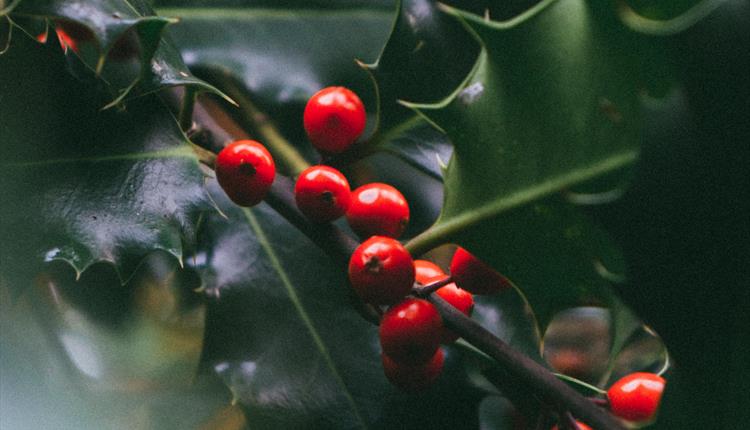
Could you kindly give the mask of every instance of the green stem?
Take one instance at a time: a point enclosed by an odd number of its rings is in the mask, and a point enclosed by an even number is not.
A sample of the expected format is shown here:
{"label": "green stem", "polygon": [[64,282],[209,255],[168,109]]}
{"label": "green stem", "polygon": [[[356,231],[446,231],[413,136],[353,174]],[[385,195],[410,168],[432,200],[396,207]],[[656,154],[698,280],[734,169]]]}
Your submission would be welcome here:
{"label": "green stem", "polygon": [[276,126],[270,118],[256,107],[247,97],[243,97],[237,100],[242,109],[246,111],[253,126],[259,135],[263,143],[276,158],[289,169],[291,176],[296,176],[304,170],[308,168],[310,165],[291,143],[281,135]]}
{"label": "green stem", "polygon": [[195,153],[200,163],[204,164],[208,167],[213,169],[215,164],[216,154],[196,144],[191,141],[189,141],[191,148]]}
{"label": "green stem", "polygon": [[606,391],[599,388],[593,385],[587,383],[580,380],[563,374],[557,373],[553,373],[556,377],[560,379],[580,386],[597,393],[606,395]]}
{"label": "green stem", "polygon": [[179,113],[179,124],[182,131],[186,132],[192,128],[193,121],[192,120],[193,113],[196,97],[196,93],[194,88],[190,86],[186,86],[184,92],[182,102]]}

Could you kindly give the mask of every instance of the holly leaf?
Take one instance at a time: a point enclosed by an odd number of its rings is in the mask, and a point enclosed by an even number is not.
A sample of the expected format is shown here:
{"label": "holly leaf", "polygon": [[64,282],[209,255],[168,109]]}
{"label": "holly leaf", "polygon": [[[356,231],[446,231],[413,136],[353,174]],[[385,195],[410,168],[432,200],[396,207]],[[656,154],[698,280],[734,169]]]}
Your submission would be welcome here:
{"label": "holly leaf", "polygon": [[[77,51],[71,60],[83,62],[87,68],[103,78],[103,82],[110,87],[115,97],[106,107],[114,106],[128,97],[142,96],[170,86],[190,86],[199,91],[208,91],[229,99],[217,89],[192,75],[169,40],[162,37],[166,26],[176,21],[174,19],[156,16],[148,3],[140,0],[110,0],[94,5],[89,2],[76,0],[28,0],[14,10],[13,17],[52,20],[76,42]],[[133,61],[137,66],[131,67]]]}
{"label": "holly leaf", "polygon": [[379,101],[379,114],[380,127],[387,131],[404,121],[408,121],[415,114],[397,103],[398,100],[429,103],[438,101],[449,95],[464,79],[471,70],[479,52],[479,45],[457,21],[439,11],[435,3],[427,0],[404,0],[397,3],[396,18],[389,38],[377,60],[373,64],[363,65],[371,74],[377,85]]}
{"label": "holly leaf", "polygon": [[378,111],[377,131],[367,144],[372,150],[385,150],[437,179],[441,179],[441,160],[448,160],[452,149],[448,140],[436,133],[429,131],[429,125],[413,112],[398,104],[399,100],[428,103],[440,100],[452,92],[471,70],[479,52],[479,45],[458,22],[438,10],[436,3],[426,0],[405,0],[397,2],[396,18],[389,38],[377,60],[372,64],[361,64],[371,75],[377,91]]}
{"label": "holly leaf", "polygon": [[15,288],[24,288],[43,263],[58,260],[68,262],[79,274],[94,263],[104,261],[114,264],[122,280],[128,279],[146,254],[158,248],[181,260],[185,245],[191,243],[199,213],[211,207],[203,188],[204,177],[196,158],[170,112],[155,97],[145,97],[133,102],[123,111],[112,110],[100,111],[101,95],[92,83],[78,81],[65,71],[65,60],[61,51],[44,46],[25,38],[14,38],[9,51],[0,58],[1,129],[4,139],[1,151],[0,177],[4,189],[0,217],[2,271]]}
{"label": "holly leaf", "polygon": [[647,39],[628,31],[606,5],[589,5],[577,0],[544,1],[511,21],[497,23],[451,8],[445,9],[464,22],[483,44],[484,50],[471,76],[451,97],[432,105],[410,105],[447,134],[456,148],[445,174],[445,203],[437,223],[408,245],[416,255],[446,241],[456,241],[512,279],[526,295],[543,328],[558,309],[583,304],[606,305],[607,283],[596,271],[596,262],[604,261],[606,266],[623,266],[617,248],[605,232],[555,193],[631,165],[637,159],[639,128],[639,92],[662,83],[662,76],[657,73],[647,76],[637,66],[650,51],[643,47]]}

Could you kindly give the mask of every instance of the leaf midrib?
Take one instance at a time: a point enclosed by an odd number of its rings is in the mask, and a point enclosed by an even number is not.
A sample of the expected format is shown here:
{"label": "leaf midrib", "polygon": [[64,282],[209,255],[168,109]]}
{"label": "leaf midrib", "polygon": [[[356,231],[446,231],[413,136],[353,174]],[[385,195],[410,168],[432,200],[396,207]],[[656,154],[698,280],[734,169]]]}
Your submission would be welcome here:
{"label": "leaf midrib", "polygon": [[288,277],[262,227],[250,208],[244,208],[243,212],[251,228],[255,234],[261,246],[266,253],[274,270],[279,277],[294,307],[313,340],[316,347],[326,363],[326,365],[337,383],[342,389],[345,397],[362,428],[368,428],[353,397],[338,370],[329,351],[315,327],[311,318],[305,309],[299,296],[295,288]]}
{"label": "leaf midrib", "polygon": [[635,148],[613,155],[593,164],[573,170],[566,174],[553,177],[537,185],[512,192],[504,197],[492,200],[485,204],[469,208],[465,208],[460,215],[442,214],[433,226],[407,243],[406,248],[414,255],[420,255],[441,244],[461,231],[508,210],[521,206],[563,189],[626,166],[631,164],[637,160],[639,153]]}

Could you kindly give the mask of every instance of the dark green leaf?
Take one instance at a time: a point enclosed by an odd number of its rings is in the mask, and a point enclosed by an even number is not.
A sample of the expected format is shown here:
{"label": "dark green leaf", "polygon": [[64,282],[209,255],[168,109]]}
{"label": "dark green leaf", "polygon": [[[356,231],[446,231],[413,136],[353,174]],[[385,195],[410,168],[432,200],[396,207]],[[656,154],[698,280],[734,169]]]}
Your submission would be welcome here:
{"label": "dark green leaf", "polygon": [[618,288],[621,295],[664,340],[675,363],[674,372],[669,378],[657,427],[668,429],[711,427],[737,427],[748,420],[749,402],[742,389],[750,380],[747,363],[750,358],[747,310],[750,305],[750,292],[747,288],[750,234],[747,223],[750,218],[748,168],[750,161],[750,122],[746,113],[750,92],[747,70],[750,66],[750,8],[746,1],[726,1],[698,23],[688,15],[690,25],[679,32],[662,22],[659,27],[636,27],[645,32],[667,27],[672,49],[667,59],[683,72],[684,86],[660,104],[649,109],[640,167],[632,186],[621,200],[602,209],[598,215],[621,244],[628,262],[628,282]]}
{"label": "dark green leaf", "polygon": [[619,259],[617,249],[599,228],[562,200],[549,195],[631,164],[637,158],[639,129],[639,92],[664,78],[656,72],[646,77],[638,67],[648,52],[643,37],[629,32],[604,5],[589,5],[577,0],[545,1],[509,22],[490,22],[473,15],[452,10],[477,36],[486,48],[469,81],[451,97],[436,105],[414,105],[420,112],[447,133],[456,148],[446,173],[446,194],[444,208],[436,224],[409,245],[417,253],[449,240],[461,243],[510,277],[527,296],[543,327],[556,310],[579,304],[605,304],[608,285],[595,270],[597,260],[611,264]]}
{"label": "dark green leaf", "polygon": [[77,54],[87,67],[103,78],[115,98],[108,106],[117,104],[127,97],[147,94],[165,87],[189,85],[201,90],[221,94],[217,89],[191,75],[169,40],[162,39],[164,27],[174,21],[168,18],[154,16],[150,6],[142,0],[109,0],[94,4],[86,1],[66,0],[51,1],[41,0],[28,0],[14,11],[14,16],[51,19],[64,28],[70,29],[73,22],[79,26],[71,35],[79,48]]}
{"label": "dark green leaf", "polygon": [[407,120],[414,114],[397,104],[397,100],[428,103],[438,101],[447,96],[463,81],[475,62],[479,51],[479,45],[459,23],[450,17],[438,11],[435,3],[428,0],[404,0],[399,2],[396,19],[389,39],[377,61],[367,67],[377,84],[380,107],[380,127],[386,132],[403,120]]}
{"label": "dark green leaf", "polygon": [[65,71],[65,62],[61,52],[19,36],[14,39],[10,50],[0,58],[0,133],[3,137],[0,170],[3,192],[0,218],[2,271],[7,276],[23,276],[12,286],[22,288],[43,261],[62,260],[70,263],[79,273],[95,262],[106,261],[115,264],[121,277],[126,280],[145,255],[155,249],[161,249],[181,260],[185,243],[190,244],[198,212],[210,208],[203,186],[204,179],[196,158],[169,111],[154,97],[145,97],[131,104],[123,111],[100,111],[101,99],[92,82],[79,82]]}
{"label": "dark green leaf", "polygon": [[452,153],[452,146],[446,135],[436,130],[426,122],[415,116],[411,122],[401,123],[405,128],[393,130],[381,139],[382,144],[379,148],[400,158],[415,168],[423,171],[438,180],[442,180],[443,170]]}

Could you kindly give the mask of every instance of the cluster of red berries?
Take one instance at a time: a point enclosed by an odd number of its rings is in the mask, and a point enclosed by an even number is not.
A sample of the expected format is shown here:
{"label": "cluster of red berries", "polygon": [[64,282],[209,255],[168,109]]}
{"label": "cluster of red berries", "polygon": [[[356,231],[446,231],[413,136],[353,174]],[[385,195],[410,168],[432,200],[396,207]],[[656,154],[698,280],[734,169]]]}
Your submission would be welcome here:
{"label": "cluster of red berries", "polygon": [[[414,282],[425,285],[448,281],[448,277],[439,266],[425,260],[413,260],[408,251],[396,240],[382,236],[373,236],[358,247],[351,257],[349,265],[349,278],[353,287],[362,300],[373,305],[391,305],[381,319],[379,334],[382,351],[382,359],[385,375],[394,385],[406,391],[417,391],[425,388],[435,381],[442,371],[445,353],[439,345],[453,343],[459,337],[443,326],[442,319],[434,305],[427,300],[410,296]],[[462,248],[458,248],[452,259],[450,267],[453,282],[438,288],[435,293],[467,316],[471,316],[474,305],[473,294],[487,294],[501,291],[509,287],[507,281],[499,274]]]}
{"label": "cluster of red berries", "polygon": [[[295,185],[295,198],[299,210],[314,223],[325,223],[333,221],[344,215],[353,231],[363,238],[380,235],[396,238],[403,234],[409,219],[409,208],[405,198],[396,188],[384,183],[374,183],[363,185],[352,192],[345,176],[334,168],[323,165],[315,165],[301,172]],[[351,146],[363,131],[366,119],[364,107],[360,99],[351,91],[342,87],[328,87],[313,95],[308,102],[304,114],[304,126],[313,145],[325,154],[342,152]],[[229,197],[237,204],[243,206],[252,206],[262,201],[272,184],[275,176],[275,167],[272,157],[263,145],[254,140],[240,140],[227,145],[219,154],[216,161],[216,172],[218,181]]]}
{"label": "cluster of red berries", "polygon": [[[365,240],[350,257],[348,272],[351,285],[362,301],[375,306],[390,306],[382,317],[379,332],[384,373],[394,385],[406,391],[421,390],[433,383],[443,371],[444,351],[439,345],[453,343],[459,337],[443,326],[442,318],[433,304],[412,294],[415,281],[424,286],[441,282],[447,284],[435,290],[436,294],[469,317],[474,307],[473,294],[493,294],[511,287],[504,277],[463,248],[457,248],[450,265],[450,280],[439,266],[425,260],[415,260],[397,239],[403,232],[409,220],[409,206],[401,193],[389,184],[370,183],[352,191],[343,173],[329,166],[317,165],[307,169],[300,174],[295,185],[295,199],[300,212],[315,223],[328,223],[345,215],[352,230]],[[366,119],[363,103],[352,91],[342,87],[328,87],[311,96],[304,111],[304,126],[311,143],[323,154],[341,153],[350,147],[364,130]],[[275,178],[275,165],[272,157],[263,145],[254,140],[240,140],[227,145],[218,155],[216,161],[216,178],[231,200],[242,206],[252,206],[263,200]],[[629,421],[648,421],[654,417],[665,381],[657,375],[638,373],[624,378],[613,385],[608,392],[609,404],[614,414]],[[588,429],[584,424],[579,423],[579,428]]]}
{"label": "cluster of red berries", "polygon": [[[409,206],[403,195],[392,186],[381,183],[365,184],[352,192],[347,180],[341,172],[329,166],[316,165],[300,173],[295,185],[295,199],[300,212],[315,223],[327,223],[345,215],[350,228],[365,240],[352,254],[348,269],[350,284],[364,302],[377,306],[391,306],[383,316],[380,326],[380,340],[383,351],[382,358],[385,374],[394,385],[409,391],[421,389],[431,384],[441,373],[445,354],[439,345],[454,342],[459,336],[444,328],[438,311],[430,302],[410,295],[415,282],[425,285],[440,281],[446,282],[447,275],[436,265],[424,260],[414,260],[397,239],[406,228],[409,218]],[[366,119],[364,107],[357,95],[344,87],[328,87],[313,95],[307,103],[304,113],[304,126],[311,143],[323,154],[341,153],[351,147],[364,130]],[[227,145],[219,154],[216,161],[216,175],[221,186],[233,201],[242,206],[252,206],[262,201],[272,184],[275,176],[274,160],[261,143],[250,140],[240,140]],[[438,295],[465,314],[470,315],[474,305],[473,294],[488,294],[507,288],[508,284],[502,276],[460,247],[450,263],[453,282],[435,290]]]}

